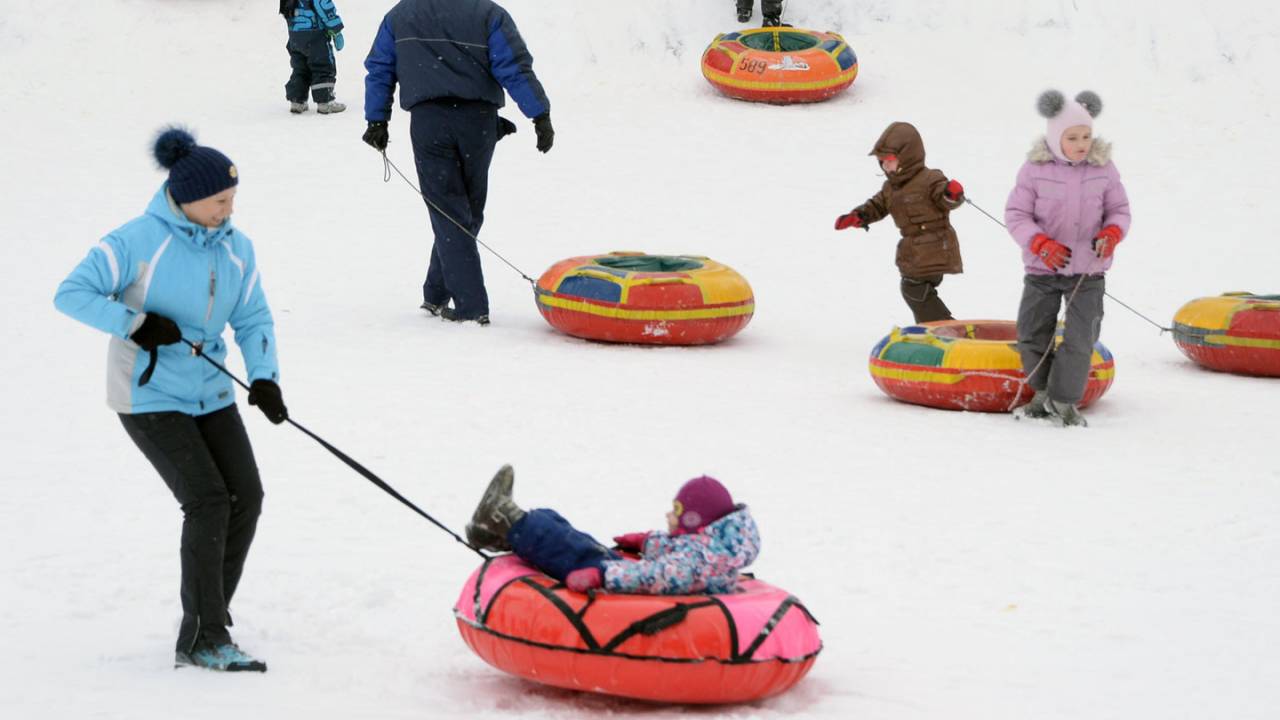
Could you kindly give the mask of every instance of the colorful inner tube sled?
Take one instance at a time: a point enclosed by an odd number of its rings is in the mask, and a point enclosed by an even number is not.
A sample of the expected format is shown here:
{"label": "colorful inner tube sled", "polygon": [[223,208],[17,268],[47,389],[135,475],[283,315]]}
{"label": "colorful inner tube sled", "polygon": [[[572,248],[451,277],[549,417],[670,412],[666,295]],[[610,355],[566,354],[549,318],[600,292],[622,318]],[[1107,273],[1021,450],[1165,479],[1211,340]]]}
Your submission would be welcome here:
{"label": "colorful inner tube sled", "polygon": [[784,104],[823,101],[841,92],[852,84],[858,73],[858,62],[854,51],[839,34],[794,28],[761,28],[718,35],[703,53],[701,64],[704,77],[723,94],[737,99]]}
{"label": "colorful inner tube sled", "polygon": [[554,328],[576,337],[609,342],[673,345],[692,345],[716,343],[733,336],[748,324],[754,312],[754,298],[749,283],[733,269],[705,257],[648,255],[637,252],[616,252],[603,255],[573,257],[556,263],[537,280],[536,301],[541,314]]}
{"label": "colorful inner tube sled", "polygon": [[552,686],[657,702],[699,704],[740,703],[779,694],[794,686],[808,673],[822,648],[815,620],[798,600],[784,591],[760,580],[743,578],[740,592],[724,595],[655,596],[573,592],[510,554],[489,559],[469,577],[453,610],[464,641],[487,663],[508,673]]}
{"label": "colorful inner tube sled", "polygon": [[[873,348],[870,355],[870,373],[880,389],[895,399],[936,408],[988,412],[1007,412],[1029,401],[1034,393],[1022,382],[1025,378],[1016,345],[1016,322],[995,320],[936,321],[895,329]],[[1080,406],[1087,406],[1102,396],[1112,384],[1115,374],[1114,358],[1101,342],[1095,344],[1088,381]],[[1062,340],[1059,328],[1058,344]]]}
{"label": "colorful inner tube sled", "polygon": [[1179,309],[1174,318],[1173,333],[1175,343],[1186,356],[1203,366],[1216,370],[1249,375],[1280,377],[1280,295],[1265,296],[1248,293],[1226,293],[1219,296],[1192,300]]}

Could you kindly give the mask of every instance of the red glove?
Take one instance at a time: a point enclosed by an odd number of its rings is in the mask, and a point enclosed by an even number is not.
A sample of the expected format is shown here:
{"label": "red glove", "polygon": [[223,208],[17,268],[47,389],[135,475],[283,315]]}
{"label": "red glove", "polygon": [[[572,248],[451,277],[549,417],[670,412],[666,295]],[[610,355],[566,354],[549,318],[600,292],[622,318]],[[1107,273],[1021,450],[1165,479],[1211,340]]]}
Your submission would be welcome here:
{"label": "red glove", "polygon": [[633,532],[615,536],[613,539],[617,547],[624,550],[642,551],[650,533],[648,532]]}
{"label": "red glove", "polygon": [[841,230],[846,229],[851,227],[856,228],[860,228],[864,227],[864,221],[856,211],[854,211],[838,217],[835,224],[835,230]]}
{"label": "red glove", "polygon": [[1041,233],[1032,237],[1031,248],[1032,252],[1039,256],[1046,266],[1055,271],[1065,268],[1071,258],[1071,250],[1064,245]]}
{"label": "red glove", "polygon": [[602,587],[603,583],[603,575],[600,569],[596,567],[586,567],[572,571],[566,576],[565,583],[570,590],[577,592],[586,592],[590,590]]}
{"label": "red glove", "polygon": [[1093,240],[1093,249],[1098,258],[1109,258],[1113,256],[1116,246],[1120,243],[1123,238],[1122,230],[1116,225],[1108,225],[1101,230]]}
{"label": "red glove", "polygon": [[952,179],[946,184],[945,194],[947,198],[953,201],[959,200],[963,195],[964,190],[962,185],[956,180]]}

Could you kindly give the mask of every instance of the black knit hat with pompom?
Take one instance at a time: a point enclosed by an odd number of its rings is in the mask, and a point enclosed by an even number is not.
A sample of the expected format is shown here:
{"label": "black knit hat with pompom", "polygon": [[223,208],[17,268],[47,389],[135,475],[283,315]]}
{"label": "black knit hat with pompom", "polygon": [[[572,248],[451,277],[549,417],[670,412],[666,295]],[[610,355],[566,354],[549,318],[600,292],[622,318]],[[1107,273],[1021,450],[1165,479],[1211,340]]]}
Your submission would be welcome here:
{"label": "black knit hat with pompom", "polygon": [[153,149],[154,157],[161,167],[169,171],[168,190],[174,200],[181,204],[200,200],[219,193],[238,184],[238,170],[231,160],[216,149],[198,145],[190,132],[180,127],[172,126],[163,129],[156,138]]}

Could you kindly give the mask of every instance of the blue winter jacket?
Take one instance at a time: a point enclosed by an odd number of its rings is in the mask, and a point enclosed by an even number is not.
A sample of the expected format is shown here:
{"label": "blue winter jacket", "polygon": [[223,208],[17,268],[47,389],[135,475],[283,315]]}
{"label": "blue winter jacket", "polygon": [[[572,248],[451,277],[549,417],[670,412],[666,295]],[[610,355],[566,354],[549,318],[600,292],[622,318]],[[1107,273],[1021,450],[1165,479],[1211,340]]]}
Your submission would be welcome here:
{"label": "blue winter jacket", "polygon": [[139,388],[138,382],[149,361],[149,353],[127,338],[140,326],[147,312],[157,312],[178,324],[185,339],[202,344],[204,353],[223,365],[227,350],[221,333],[228,322],[233,329],[251,382],[258,379],[279,380],[272,316],[261,284],[252,242],[227,221],[212,231],[189,221],[168,194],[166,182],[154,196],[145,213],[112,232],[100,241],[59,286],[54,301],[61,312],[112,335],[108,352],[108,406],[123,414],[174,411],[200,416],[226,407],[235,402],[231,380],[183,343],[159,347],[158,361],[149,383]]}
{"label": "blue winter jacket", "polygon": [[343,31],[343,23],[337,12],[333,0],[298,0],[296,9],[290,21],[290,31],[297,32],[320,30],[324,30],[334,33]]}
{"label": "blue winter jacket", "polygon": [[526,117],[533,119],[549,111],[549,101],[532,68],[533,59],[508,12],[490,0],[402,0],[385,15],[366,60],[365,118],[369,121],[389,121],[396,82],[400,83],[400,105],[405,111],[426,100],[445,97],[485,101],[499,108],[505,105],[504,87]]}

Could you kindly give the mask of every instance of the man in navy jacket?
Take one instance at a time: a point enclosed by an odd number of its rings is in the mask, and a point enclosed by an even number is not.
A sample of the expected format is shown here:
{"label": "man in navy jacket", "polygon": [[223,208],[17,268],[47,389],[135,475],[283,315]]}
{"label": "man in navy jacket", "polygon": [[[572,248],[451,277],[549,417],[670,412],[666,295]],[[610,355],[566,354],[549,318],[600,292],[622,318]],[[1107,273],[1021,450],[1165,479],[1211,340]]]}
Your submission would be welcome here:
{"label": "man in navy jacket", "polygon": [[496,114],[508,92],[524,115],[534,121],[538,150],[549,152],[554,138],[548,99],[532,68],[532,58],[510,15],[492,0],[401,0],[385,16],[366,60],[365,142],[380,151],[385,151],[395,85],[399,84],[401,109],[411,112],[410,131],[421,189],[429,205],[435,239],[423,292],[423,309],[449,320],[488,323],[489,308],[475,236],[482,226],[487,190],[487,174],[497,140],[517,130],[513,124]]}

